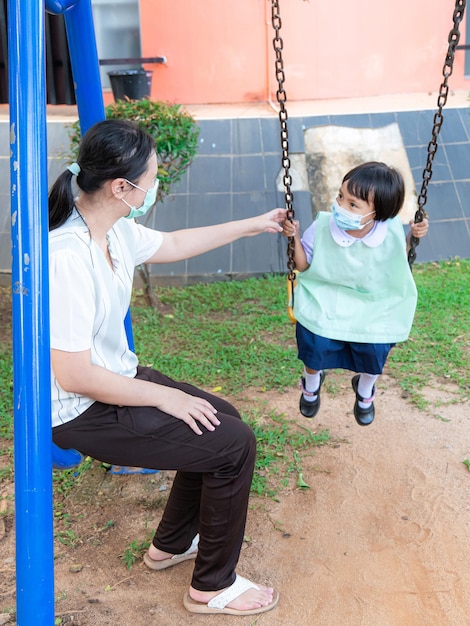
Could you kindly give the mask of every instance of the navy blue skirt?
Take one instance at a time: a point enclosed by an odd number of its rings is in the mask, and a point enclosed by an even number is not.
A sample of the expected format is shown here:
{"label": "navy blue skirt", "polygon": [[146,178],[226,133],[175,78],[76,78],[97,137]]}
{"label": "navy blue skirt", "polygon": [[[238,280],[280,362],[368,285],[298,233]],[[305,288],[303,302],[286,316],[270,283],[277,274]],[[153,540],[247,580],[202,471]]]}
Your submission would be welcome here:
{"label": "navy blue skirt", "polygon": [[298,350],[298,358],[311,370],[344,369],[359,373],[381,374],[390,350],[396,344],[392,343],[360,343],[329,339],[315,334],[296,322],[296,335]]}

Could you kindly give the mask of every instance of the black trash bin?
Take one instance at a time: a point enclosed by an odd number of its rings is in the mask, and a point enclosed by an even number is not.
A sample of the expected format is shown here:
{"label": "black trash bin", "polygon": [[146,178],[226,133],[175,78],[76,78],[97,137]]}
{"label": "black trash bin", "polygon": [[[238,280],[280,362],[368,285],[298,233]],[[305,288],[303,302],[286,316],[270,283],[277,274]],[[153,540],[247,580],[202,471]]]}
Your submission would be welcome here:
{"label": "black trash bin", "polygon": [[150,97],[152,77],[153,72],[142,69],[129,69],[127,70],[118,70],[108,72],[112,90],[115,101],[127,99],[138,100]]}

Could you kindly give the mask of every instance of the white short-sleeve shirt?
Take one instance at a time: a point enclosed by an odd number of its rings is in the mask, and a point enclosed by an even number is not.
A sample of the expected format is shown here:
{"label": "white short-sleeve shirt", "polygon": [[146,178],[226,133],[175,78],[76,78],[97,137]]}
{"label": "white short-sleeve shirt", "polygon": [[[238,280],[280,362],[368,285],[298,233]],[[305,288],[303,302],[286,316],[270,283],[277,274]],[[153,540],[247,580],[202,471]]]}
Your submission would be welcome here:
{"label": "white short-sleeve shirt", "polygon": [[[75,209],[66,222],[49,233],[50,312],[50,334],[51,348],[71,352],[90,350],[92,363],[126,376],[135,377],[138,360],[136,356],[129,348],[124,323],[130,301],[135,267],[150,258],[160,247],[163,237],[162,233],[138,224],[133,220],[120,219],[108,233],[108,246],[114,268],[111,268],[102,251],[91,238],[87,226]],[[52,426],[70,421],[84,411],[95,401],[87,397],[65,391],[60,386],[52,370]]]}

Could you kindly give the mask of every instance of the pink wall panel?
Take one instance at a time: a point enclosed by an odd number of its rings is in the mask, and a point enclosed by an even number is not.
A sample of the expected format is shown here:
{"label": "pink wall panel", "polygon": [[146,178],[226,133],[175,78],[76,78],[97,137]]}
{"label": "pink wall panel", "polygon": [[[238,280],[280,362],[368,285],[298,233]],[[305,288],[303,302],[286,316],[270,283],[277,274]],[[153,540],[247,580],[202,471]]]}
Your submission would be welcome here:
{"label": "pink wall panel", "polygon": [[[393,3],[374,0],[339,0],[335,3],[298,0],[280,0],[286,76],[286,89],[289,100],[315,100],[437,91],[442,80],[442,71],[455,2],[451,0],[397,0]],[[143,56],[165,55],[169,62],[164,66],[153,66],[154,74],[152,97],[189,104],[266,101],[275,94],[274,58],[272,46],[271,5],[270,0],[239,0],[232,2],[217,0],[141,0]],[[463,75],[464,52],[457,51],[451,89],[464,89],[469,86]],[[465,42],[463,23],[461,43]]]}
{"label": "pink wall panel", "polygon": [[168,61],[165,66],[154,66],[153,92],[151,97],[185,103],[212,103],[266,101],[266,0],[244,0],[233,2],[218,0],[141,0],[141,11],[143,56],[165,55]]}

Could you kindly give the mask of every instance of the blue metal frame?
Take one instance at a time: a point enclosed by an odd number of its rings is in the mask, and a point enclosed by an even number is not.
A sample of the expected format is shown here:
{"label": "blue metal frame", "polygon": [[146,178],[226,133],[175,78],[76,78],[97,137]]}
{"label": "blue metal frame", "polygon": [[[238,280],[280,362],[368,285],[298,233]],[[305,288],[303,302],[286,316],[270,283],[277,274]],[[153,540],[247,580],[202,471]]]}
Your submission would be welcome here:
{"label": "blue metal frame", "polygon": [[[45,11],[64,14],[82,135],[93,124],[105,118],[104,106],[90,0],[47,0],[37,1],[8,0],[10,131],[11,157],[12,312],[13,342],[14,452],[15,484],[17,625],[54,625],[54,570],[53,537],[52,459],[56,459],[61,467],[75,466],[82,456],[75,451],[63,451],[52,445],[53,451],[51,456],[50,344],[49,323],[47,138],[45,70]],[[126,321],[129,344],[133,350],[132,327],[129,312]]]}

